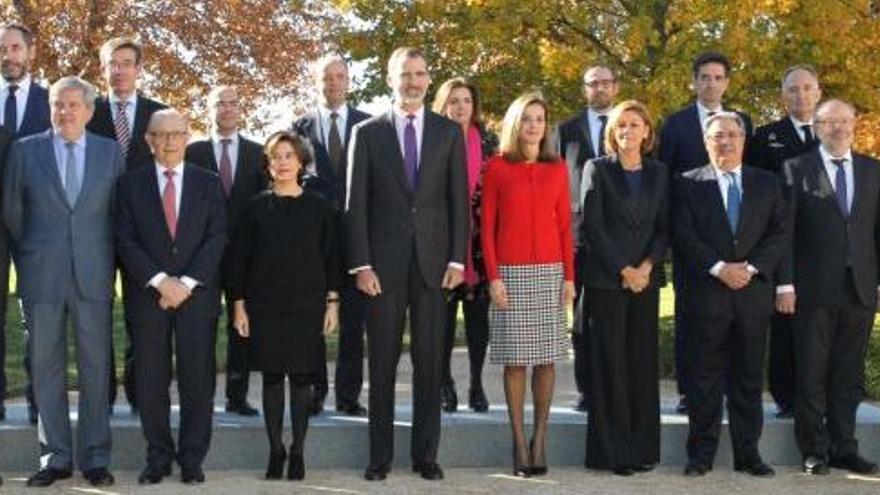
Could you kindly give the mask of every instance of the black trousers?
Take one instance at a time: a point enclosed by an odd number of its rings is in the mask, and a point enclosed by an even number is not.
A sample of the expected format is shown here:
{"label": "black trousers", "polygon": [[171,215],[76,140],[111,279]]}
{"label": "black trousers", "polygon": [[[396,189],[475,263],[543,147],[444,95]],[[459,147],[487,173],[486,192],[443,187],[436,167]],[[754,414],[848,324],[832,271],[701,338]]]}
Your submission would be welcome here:
{"label": "black trousers", "polygon": [[364,366],[364,340],[366,329],[365,304],[364,295],[355,287],[353,276],[345,275],[343,285],[340,294],[340,326],[335,374],[335,391],[337,404],[351,404],[358,403],[363,384]]}
{"label": "black trousers", "polygon": [[10,260],[8,247],[5,241],[0,244],[0,410],[6,410],[4,405],[7,389],[7,378],[5,370],[6,356],[6,332],[5,326],[7,306],[7,301],[9,289],[9,280]]}
{"label": "black trousers", "polygon": [[[129,404],[135,407],[139,407],[136,396],[135,373],[135,354],[133,344],[133,327],[134,323],[130,321],[129,315],[125,314],[124,319],[126,338],[124,344],[124,365],[122,381],[126,398]],[[111,340],[111,360],[109,400],[111,407],[115,404],[117,396],[118,380],[116,374],[116,367],[115,348],[118,343]],[[126,292],[124,288],[128,282],[126,277],[121,275],[123,271],[119,270],[123,287],[123,293]]]}
{"label": "black trousers", "polygon": [[[590,325],[589,308],[584,303],[581,307],[580,319],[576,318],[576,324],[579,320],[580,328],[575,328],[572,334],[572,345],[574,353],[574,370],[576,387],[579,393],[589,399],[590,379],[589,374],[590,370],[589,359],[590,354],[589,347],[589,331]],[[578,247],[574,253],[575,293],[574,307],[578,309],[580,300],[583,295],[583,280],[582,271],[585,253],[583,247]]]}
{"label": "black trousers", "polygon": [[446,306],[440,287],[429,287],[425,283],[413,254],[410,259],[406,283],[398,285],[380,278],[383,293],[367,301],[367,326],[369,365],[369,413],[370,465],[374,467],[390,466],[393,459],[393,428],[396,374],[401,350],[403,332],[408,308],[410,325],[410,351],[413,369],[413,423],[411,437],[411,458],[414,463],[436,463],[440,434],[440,390],[442,374],[442,352],[438,352],[444,344],[444,324],[446,316]]}
{"label": "black trousers", "polygon": [[859,452],[855,436],[856,410],[863,397],[865,355],[873,323],[874,312],[872,308],[865,307],[857,296],[850,276],[847,285],[840,293],[845,295],[840,302],[816,302],[809,304],[799,302],[796,318],[796,345],[798,362],[804,364],[798,368],[798,376],[795,411],[795,433],[799,447],[803,455],[843,457]]}
{"label": "black trousers", "polygon": [[226,366],[226,387],[225,392],[227,401],[234,403],[240,403],[246,401],[249,388],[249,378],[250,370],[248,354],[247,340],[239,335],[234,326],[234,305],[229,293],[225,292],[227,323],[226,329],[227,335]]}
{"label": "black trousers", "polygon": [[610,470],[659,462],[660,428],[658,373],[658,333],[659,289],[649,289],[637,295],[629,291],[586,289],[584,302],[590,307],[593,320],[590,335],[590,396],[586,443],[586,467]]}
{"label": "black trousers", "polygon": [[447,303],[447,314],[445,328],[443,363],[443,375],[442,384],[454,388],[455,384],[451,372],[451,355],[455,340],[456,320],[459,304],[463,308],[465,323],[465,330],[468,352],[471,388],[482,388],[482,372],[487,350],[489,334],[488,323],[488,316],[489,298],[481,295],[476,295],[467,300],[468,295],[456,295],[454,299]]}
{"label": "black trousers", "polygon": [[[216,317],[191,314],[184,306],[181,310],[167,314],[162,318],[151,321],[132,321],[136,380],[142,427],[147,444],[147,461],[150,466],[161,467],[170,466],[175,459],[184,470],[200,467],[210,447],[212,426],[214,379],[214,336]],[[180,405],[180,425],[176,450],[171,433],[169,388],[172,376],[172,346],[174,353]]]}
{"label": "black trousers", "polygon": [[674,312],[674,322],[675,326],[674,339],[674,358],[677,389],[679,395],[686,396],[690,382],[688,371],[689,361],[687,345],[688,325],[689,321],[685,314],[687,310],[685,306],[686,294],[686,284],[685,280],[686,264],[673,251],[673,286],[675,295]]}
{"label": "black trousers", "polygon": [[726,395],[734,462],[738,464],[751,464],[759,459],[758,443],[763,425],[762,395],[768,322],[772,311],[773,295],[768,290],[766,300],[757,297],[753,286],[735,292],[727,289],[715,288],[709,290],[728,292],[729,298],[713,298],[711,304],[701,297],[686,301],[688,324],[687,344],[690,362],[690,383],[687,395],[689,410],[689,429],[687,448],[689,458],[711,466],[714,461],[721,429],[723,400]]}
{"label": "black trousers", "polygon": [[774,312],[770,322],[770,329],[768,371],[768,388],[775,402],[781,410],[793,411],[795,403],[796,375],[797,365],[794,332],[795,325],[793,316]]}

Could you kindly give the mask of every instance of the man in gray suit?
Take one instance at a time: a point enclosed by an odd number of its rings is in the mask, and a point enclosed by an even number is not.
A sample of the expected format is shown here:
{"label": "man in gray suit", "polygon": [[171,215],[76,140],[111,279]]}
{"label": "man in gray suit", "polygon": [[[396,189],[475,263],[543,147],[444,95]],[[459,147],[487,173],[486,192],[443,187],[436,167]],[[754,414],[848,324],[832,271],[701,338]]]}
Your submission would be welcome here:
{"label": "man in gray suit", "polygon": [[49,486],[57,480],[70,477],[73,464],[72,439],[65,382],[67,348],[66,329],[69,322],[75,333],[79,399],[76,461],[86,479],[94,486],[109,486],[115,481],[107,468],[110,462],[111,437],[108,414],[112,295],[114,278],[113,211],[116,178],[125,170],[117,142],[85,132],[85,126],[93,114],[96,92],[93,86],[78,77],[63,77],[50,87],[51,130],[14,142],[10,150],[3,183],[3,215],[13,243],[13,255],[18,271],[18,293],[32,311],[30,348],[35,398],[39,410],[40,470],[26,481],[28,486]]}

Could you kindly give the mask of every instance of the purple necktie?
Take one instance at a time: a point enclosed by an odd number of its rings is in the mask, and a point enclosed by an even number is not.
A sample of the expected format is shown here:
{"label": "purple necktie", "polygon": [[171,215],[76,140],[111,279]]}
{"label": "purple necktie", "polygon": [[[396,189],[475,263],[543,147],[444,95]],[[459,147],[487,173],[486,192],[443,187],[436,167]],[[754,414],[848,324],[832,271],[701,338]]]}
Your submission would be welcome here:
{"label": "purple necktie", "polygon": [[412,191],[414,191],[417,185],[418,163],[418,154],[416,134],[414,123],[415,115],[407,115],[408,120],[404,132],[404,159],[407,176]]}

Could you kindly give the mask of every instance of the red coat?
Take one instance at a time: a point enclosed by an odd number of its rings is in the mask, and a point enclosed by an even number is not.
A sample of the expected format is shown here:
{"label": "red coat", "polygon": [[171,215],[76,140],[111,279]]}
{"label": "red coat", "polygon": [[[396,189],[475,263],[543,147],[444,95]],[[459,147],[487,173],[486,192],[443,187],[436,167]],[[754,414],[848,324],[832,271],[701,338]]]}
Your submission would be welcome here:
{"label": "red coat", "polygon": [[500,155],[489,159],[484,173],[481,233],[487,277],[491,281],[499,279],[498,265],[518,265],[539,264],[563,262],[565,281],[573,281],[574,277],[568,174],[564,161],[560,160],[553,163],[523,163],[509,162]]}

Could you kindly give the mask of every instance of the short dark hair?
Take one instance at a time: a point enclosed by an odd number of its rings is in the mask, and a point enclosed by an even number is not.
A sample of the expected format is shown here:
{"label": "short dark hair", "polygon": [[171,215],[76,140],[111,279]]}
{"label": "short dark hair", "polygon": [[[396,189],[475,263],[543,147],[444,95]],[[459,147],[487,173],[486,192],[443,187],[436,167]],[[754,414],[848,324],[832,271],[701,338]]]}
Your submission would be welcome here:
{"label": "short dark hair", "polygon": [[416,47],[404,46],[405,47],[400,47],[394,50],[389,57],[387,64],[387,68],[389,75],[399,62],[400,60],[412,58],[421,58],[427,63],[427,58],[422,50]]}
{"label": "short dark hair", "polygon": [[269,171],[270,158],[279,144],[286,142],[291,145],[297,158],[300,163],[301,167],[298,173],[297,180],[301,186],[303,183],[306,169],[314,160],[313,147],[308,139],[296,133],[289,131],[278,131],[271,135],[267,140],[264,147],[264,168],[271,181],[271,175]]}
{"label": "short dark hair", "polygon": [[692,69],[694,80],[698,77],[700,68],[705,65],[713,63],[718,64],[723,66],[725,70],[725,76],[729,76],[732,67],[728,58],[719,52],[713,51],[708,51],[699,54],[693,62]]}
{"label": "short dark hair", "polygon": [[7,23],[0,26],[0,31],[11,30],[16,30],[20,32],[23,38],[26,45],[30,48],[33,44],[35,38],[33,32],[29,28],[22,24],[18,23]]}
{"label": "short dark hair", "polygon": [[141,65],[143,60],[143,47],[141,43],[134,38],[124,37],[116,37],[105,42],[100,49],[99,55],[100,61],[102,65],[109,63],[111,57],[113,53],[120,49],[132,49],[135,53],[135,61],[137,65]]}

